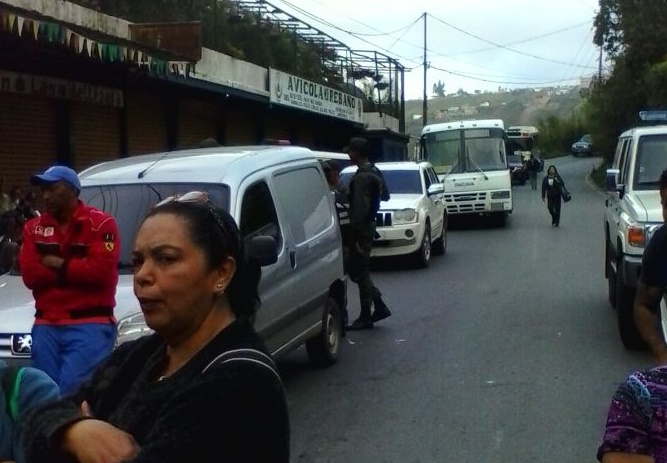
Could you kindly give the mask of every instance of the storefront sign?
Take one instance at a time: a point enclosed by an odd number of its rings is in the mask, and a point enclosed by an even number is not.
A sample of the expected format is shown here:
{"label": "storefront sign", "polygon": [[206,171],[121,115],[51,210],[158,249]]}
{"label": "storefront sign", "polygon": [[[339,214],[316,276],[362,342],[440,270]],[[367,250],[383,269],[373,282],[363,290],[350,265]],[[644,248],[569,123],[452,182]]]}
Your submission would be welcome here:
{"label": "storefront sign", "polygon": [[19,93],[47,98],[62,99],[107,106],[124,107],[124,94],[122,90],[105,87],[84,83],[53,78],[2,71],[0,69],[0,92]]}
{"label": "storefront sign", "polygon": [[270,69],[269,79],[270,89],[270,101],[275,104],[279,104],[359,123],[363,122],[363,117],[362,99],[333,88],[272,69]]}

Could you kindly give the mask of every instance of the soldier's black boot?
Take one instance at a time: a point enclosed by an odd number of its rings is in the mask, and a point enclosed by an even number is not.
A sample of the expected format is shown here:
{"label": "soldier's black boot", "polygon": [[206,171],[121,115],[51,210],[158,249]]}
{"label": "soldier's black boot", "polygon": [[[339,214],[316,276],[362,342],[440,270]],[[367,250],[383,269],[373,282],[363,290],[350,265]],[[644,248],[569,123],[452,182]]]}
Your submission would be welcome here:
{"label": "soldier's black boot", "polygon": [[384,302],[381,298],[377,298],[377,299],[373,301],[373,306],[374,304],[375,309],[371,317],[372,322],[377,322],[389,317],[392,313]]}

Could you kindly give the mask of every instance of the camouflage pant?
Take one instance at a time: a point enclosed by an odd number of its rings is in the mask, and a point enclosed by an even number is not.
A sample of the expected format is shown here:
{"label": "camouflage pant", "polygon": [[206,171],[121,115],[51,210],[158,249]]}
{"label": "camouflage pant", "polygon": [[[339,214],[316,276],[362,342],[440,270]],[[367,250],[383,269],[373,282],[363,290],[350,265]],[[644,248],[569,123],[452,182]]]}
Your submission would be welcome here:
{"label": "camouflage pant", "polygon": [[372,281],[370,274],[370,257],[372,245],[372,238],[358,240],[350,247],[349,254],[349,275],[351,280],[357,284],[359,288],[360,308],[360,314],[359,318],[364,321],[370,321],[371,317],[371,309],[373,302],[381,298],[381,293]]}

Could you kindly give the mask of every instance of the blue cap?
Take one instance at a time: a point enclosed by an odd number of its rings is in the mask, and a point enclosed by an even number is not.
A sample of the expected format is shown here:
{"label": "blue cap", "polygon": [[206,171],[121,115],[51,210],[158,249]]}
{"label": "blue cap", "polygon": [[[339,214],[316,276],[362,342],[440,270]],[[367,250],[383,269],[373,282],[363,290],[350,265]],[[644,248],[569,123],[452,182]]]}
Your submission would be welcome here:
{"label": "blue cap", "polygon": [[30,180],[31,184],[36,185],[49,185],[61,181],[68,183],[72,187],[79,191],[81,190],[81,185],[77,173],[72,169],[66,166],[56,165],[47,169],[44,173],[32,176]]}

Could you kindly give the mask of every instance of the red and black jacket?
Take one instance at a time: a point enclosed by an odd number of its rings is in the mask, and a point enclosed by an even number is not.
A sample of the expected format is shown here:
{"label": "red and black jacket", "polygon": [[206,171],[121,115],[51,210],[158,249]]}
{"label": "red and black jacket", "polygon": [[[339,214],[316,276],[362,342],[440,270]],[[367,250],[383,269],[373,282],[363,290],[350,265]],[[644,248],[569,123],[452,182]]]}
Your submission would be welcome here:
{"label": "red and black jacket", "polygon": [[[24,284],[34,292],[37,324],[107,323],[115,321],[113,312],[118,275],[117,271],[120,248],[117,224],[112,216],[79,201],[68,231],[62,231],[54,217],[47,213],[26,222],[23,232],[23,241],[19,256],[19,265]],[[54,254],[65,259],[63,266],[57,270],[44,266],[41,262],[43,255]]]}

